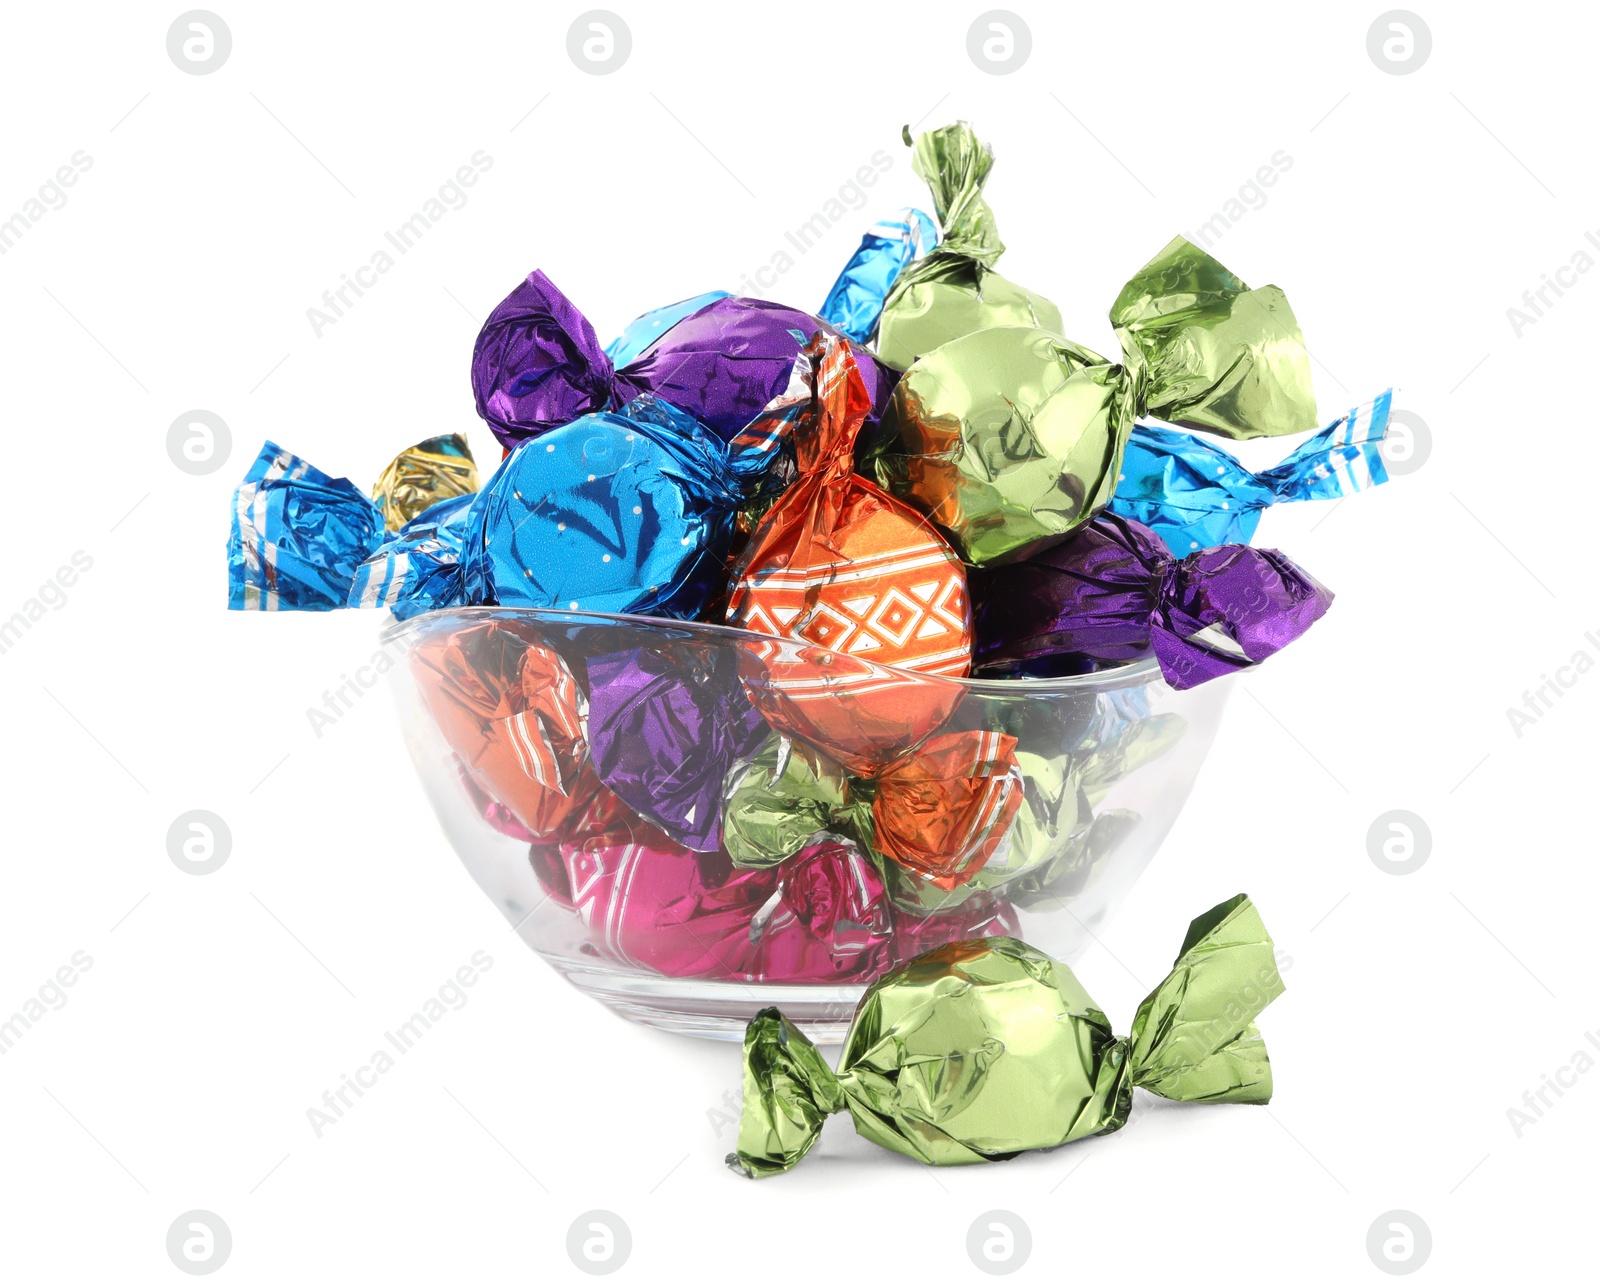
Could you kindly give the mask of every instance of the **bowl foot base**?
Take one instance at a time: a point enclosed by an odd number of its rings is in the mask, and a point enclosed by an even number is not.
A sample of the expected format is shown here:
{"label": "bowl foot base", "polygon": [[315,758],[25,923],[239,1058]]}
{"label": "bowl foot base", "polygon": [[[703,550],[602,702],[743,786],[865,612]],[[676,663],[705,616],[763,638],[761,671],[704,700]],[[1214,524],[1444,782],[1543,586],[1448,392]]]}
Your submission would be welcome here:
{"label": "bowl foot base", "polygon": [[671,978],[565,961],[551,963],[575,986],[630,1020],[675,1033],[714,1040],[742,1041],[748,1020],[766,1006],[776,1006],[817,1044],[841,1045],[864,987],[860,985],[788,985]]}

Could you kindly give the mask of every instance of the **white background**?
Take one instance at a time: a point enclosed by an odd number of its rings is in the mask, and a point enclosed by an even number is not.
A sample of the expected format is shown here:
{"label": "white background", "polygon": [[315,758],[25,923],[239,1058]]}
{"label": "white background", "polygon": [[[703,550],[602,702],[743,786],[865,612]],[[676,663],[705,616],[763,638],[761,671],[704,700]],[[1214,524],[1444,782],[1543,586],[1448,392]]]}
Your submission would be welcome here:
{"label": "white background", "polygon": [[[633,1235],[624,1279],[979,1281],[964,1252],[968,1225],[991,1208],[1025,1220],[1034,1247],[1017,1280],[1380,1281],[1365,1239],[1380,1212],[1411,1210],[1431,1228],[1433,1281],[1532,1280],[1589,1266],[1600,1068],[1583,1074],[1519,1139],[1506,1114],[1600,1030],[1594,958],[1597,674],[1517,737],[1505,711],[1581,649],[1597,659],[1592,385],[1600,272],[1587,274],[1518,338],[1505,313],[1600,230],[1591,127],[1597,23],[1569,6],[1419,5],[1434,45],[1420,71],[1386,75],[1366,53],[1381,3],[1022,5],[1034,52],[1014,75],[983,74],[965,51],[980,4],[716,5],[614,2],[632,31],[632,57],[613,75],[583,74],[565,51],[576,6],[215,4],[232,31],[232,57],[212,75],[179,72],[164,45],[179,5],[14,6],[0,38],[0,220],[82,149],[93,166],[0,260],[0,407],[7,471],[0,619],[19,609],[78,550],[94,565],[0,661],[7,730],[0,1018],[82,950],[94,964],[0,1061],[0,1274],[9,1282],[178,1282],[163,1241],[179,1212],[213,1210],[234,1236],[220,1282],[586,1282],[566,1256],[567,1227],[592,1207],[620,1215]],[[1166,969],[1192,915],[1246,889],[1290,958],[1286,994],[1263,1018],[1279,1091],[1270,1109],[1156,1105],[1120,1134],[990,1167],[936,1171],[869,1149],[840,1118],[793,1176],[753,1185],[725,1171],[738,1052],[629,1026],[569,988],[522,946],[460,868],[422,805],[382,691],[316,737],[305,712],[377,648],[374,614],[251,616],[224,612],[228,493],[266,436],[365,487],[396,450],[432,433],[464,430],[485,463],[499,454],[472,410],[467,363],[479,320],[528,270],[542,266],[608,337],[639,311],[713,287],[736,289],[881,148],[893,168],[768,294],[814,309],[868,222],[906,203],[928,204],[898,131],[970,119],[999,157],[988,192],[1008,248],[1003,271],[1059,302],[1073,339],[1113,349],[1105,312],[1123,280],[1178,231],[1194,231],[1281,149],[1293,166],[1213,248],[1241,277],[1287,290],[1309,340],[1324,419],[1391,384],[1431,429],[1432,453],[1417,472],[1336,506],[1281,507],[1260,530],[1339,592],[1333,612],[1303,641],[1243,682],[1187,812],[1079,975],[1119,1024]],[[495,961],[468,998],[320,1140],[305,1113],[478,949]],[[305,314],[481,148],[494,165],[421,243],[319,339]],[[168,824],[197,807],[228,821],[233,852],[215,875],[180,873],[166,855]],[[224,418],[233,449],[218,473],[190,477],[168,461],[167,427],[193,407]],[[1368,825],[1396,807],[1427,820],[1432,856],[1414,875],[1381,872],[1367,854]]]}

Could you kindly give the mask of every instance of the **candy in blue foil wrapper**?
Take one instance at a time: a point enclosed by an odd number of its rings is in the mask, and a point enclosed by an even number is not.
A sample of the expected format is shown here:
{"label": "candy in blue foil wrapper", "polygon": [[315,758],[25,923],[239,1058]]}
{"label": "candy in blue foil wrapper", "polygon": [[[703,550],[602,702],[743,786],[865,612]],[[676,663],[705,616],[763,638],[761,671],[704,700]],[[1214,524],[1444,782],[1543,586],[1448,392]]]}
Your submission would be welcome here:
{"label": "candy in blue foil wrapper", "polygon": [[358,568],[347,600],[350,608],[388,608],[401,621],[440,608],[459,606],[465,602],[461,556],[468,532],[472,530],[471,517],[477,494],[468,494],[438,502],[407,523],[381,546]]}
{"label": "candy in blue foil wrapper", "polygon": [[328,476],[305,461],[268,440],[235,491],[228,554],[230,610],[326,610],[344,607],[357,570],[384,538],[381,509],[347,479]]}
{"label": "candy in blue foil wrapper", "polygon": [[[717,438],[730,446],[742,472],[753,475],[775,462],[770,440],[742,441],[742,431],[788,384],[796,356],[814,333],[833,329],[813,315],[767,300],[738,297],[720,298],[675,323],[631,363],[617,369],[602,350],[591,324],[542,272],[535,271],[498,305],[484,325],[475,343],[471,375],[477,410],[508,449],[593,412],[614,411],[641,394],[653,394],[699,420]],[[863,348],[853,346],[872,404],[871,425],[885,407],[896,377]]]}
{"label": "candy in blue foil wrapper", "polygon": [[728,649],[685,642],[676,646],[629,649],[588,659],[589,705],[587,730],[593,765],[601,780],[622,800],[680,844],[702,853],[718,850],[721,839],[722,784],[731,765],[752,755],[769,730],[746,697]]}
{"label": "candy in blue foil wrapper", "polygon": [[681,617],[696,617],[723,587],[736,510],[745,499],[726,446],[685,413],[657,399],[643,395],[617,412],[594,413],[524,443],[503,462],[474,505],[462,559],[465,597],[468,603]]}
{"label": "candy in blue foil wrapper", "polygon": [[834,283],[820,311],[820,317],[854,342],[866,344],[875,332],[884,302],[905,266],[922,258],[938,244],[938,228],[932,218],[918,209],[907,207],[871,226],[859,246]]}
{"label": "candy in blue foil wrapper", "polygon": [[1216,442],[1158,421],[1142,420],[1135,425],[1123,456],[1116,493],[1108,508],[1156,531],[1177,556],[1225,544],[1246,544],[1252,539],[1264,508],[1276,502],[1339,498],[1389,480],[1381,450],[1390,424],[1392,389],[1355,408],[1307,440],[1276,467],[1254,474]]}
{"label": "candy in blue foil wrapper", "polygon": [[716,301],[732,297],[730,292],[715,290],[700,294],[689,299],[655,309],[636,318],[605,349],[605,354],[614,367],[624,367],[635,359],[680,321]]}

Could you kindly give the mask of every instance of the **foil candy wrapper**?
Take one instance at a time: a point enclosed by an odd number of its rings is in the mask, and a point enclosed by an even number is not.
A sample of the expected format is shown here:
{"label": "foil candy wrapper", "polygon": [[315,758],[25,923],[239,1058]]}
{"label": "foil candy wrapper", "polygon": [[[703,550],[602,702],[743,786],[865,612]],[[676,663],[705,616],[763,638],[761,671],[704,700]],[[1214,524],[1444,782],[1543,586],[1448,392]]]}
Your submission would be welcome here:
{"label": "foil candy wrapper", "polygon": [[1140,415],[1147,412],[1183,426],[1238,439],[1299,433],[1317,420],[1307,352],[1300,327],[1283,291],[1274,284],[1252,289],[1217,260],[1179,236],[1125,284],[1109,314],[1129,368],[1137,373]]}
{"label": "foil candy wrapper", "polygon": [[1239,438],[1293,432],[1315,421],[1308,361],[1297,323],[1278,287],[1250,288],[1180,236],[1133,277],[1111,310],[1125,359],[1117,364],[1046,329],[1004,327],[971,333],[924,354],[902,377],[870,454],[879,483],[928,514],[971,565],[1025,558],[1071,533],[1112,500],[1124,448],[1137,417],[1149,415]]}
{"label": "foil candy wrapper", "polygon": [[883,1147],[935,1166],[997,1161],[1119,1129],[1128,1122],[1136,1087],[1179,1102],[1263,1104],[1272,1096],[1271,1063],[1254,1019],[1283,989],[1270,938],[1249,898],[1240,894],[1193,921],[1170,975],[1140,1004],[1127,1038],[1120,1037],[1069,968],[1012,937],[958,942],[928,953],[870,985],[859,1003],[835,1072],[812,1043],[776,1009],[761,1010],[747,1028],[744,1046],[744,1096],[737,1150],[727,1158],[730,1168],[758,1179],[791,1170],[815,1145],[827,1115],[849,1110],[858,1134]]}
{"label": "foil candy wrapper", "polygon": [[719,649],[687,643],[673,646],[632,649],[588,659],[589,694],[588,739],[598,776],[614,793],[674,841],[696,851],[716,851],[721,844],[723,782],[732,764],[751,755],[767,734],[766,726],[747,698],[729,655]]}
{"label": "foil candy wrapper", "polygon": [[344,606],[357,569],[384,538],[380,508],[347,479],[332,477],[268,440],[235,490],[228,550],[229,608],[236,610],[328,610]]}
{"label": "foil candy wrapper", "polygon": [[990,732],[955,732],[933,736],[912,756],[886,769],[872,784],[873,846],[891,861],[922,876],[937,888],[951,890],[971,880],[1001,845],[1022,803],[1023,779],[1014,752],[1016,740],[1008,735]]}
{"label": "foil candy wrapper", "polygon": [[[734,568],[727,612],[728,623],[774,638],[772,646],[751,652],[748,679],[752,697],[774,728],[805,739],[859,774],[869,774],[900,757],[937,729],[959,701],[960,686],[937,683],[937,677],[966,674],[971,642],[965,571],[954,553],[926,520],[853,471],[855,442],[870,405],[860,371],[844,340],[819,331],[797,362],[795,379],[810,387],[791,432],[800,476],[766,513]],[[883,666],[924,672],[926,679],[896,676]]]}
{"label": "foil candy wrapper", "polygon": [[644,395],[619,411],[588,414],[523,445],[504,460],[474,505],[462,559],[465,597],[468,603],[695,617],[723,587],[735,513],[744,496],[725,445],[682,411]]}
{"label": "foil candy wrapper", "polygon": [[461,558],[469,531],[475,496],[464,495],[430,506],[383,543],[357,569],[346,601],[349,608],[389,608],[397,619],[405,620],[425,612],[466,603]]}
{"label": "foil candy wrapper", "polygon": [[1153,651],[1169,684],[1182,690],[1261,662],[1301,636],[1329,607],[1334,595],[1278,551],[1235,545],[1200,551],[1177,561],[1149,528],[1113,514],[1102,514],[1070,538],[1023,561],[974,571],[971,577],[975,603],[975,668],[980,674],[1043,676],[1064,667],[1074,673],[1086,663],[1113,664],[1137,659]]}
{"label": "foil candy wrapper", "polygon": [[851,827],[852,815],[863,812],[870,819],[871,799],[857,801],[853,811],[849,777],[840,766],[808,745],[775,732],[768,735],[749,758],[736,762],[728,771],[722,787],[722,845],[734,864],[741,868],[772,867],[799,851],[817,833],[831,829],[839,832]]}
{"label": "foil candy wrapper", "polygon": [[428,439],[401,452],[382,472],[373,487],[372,498],[382,512],[385,528],[391,532],[397,532],[430,508],[443,501],[476,493],[481,485],[474,460],[464,435],[453,433]]}
{"label": "foil candy wrapper", "polygon": [[913,921],[895,916],[872,861],[849,839],[824,834],[778,866],[754,870],[734,870],[724,855],[693,852],[645,825],[534,848],[529,853],[535,873],[555,901],[576,911],[611,960],[674,977],[705,977],[735,981],[858,983],[880,976],[890,964],[938,944],[979,935],[1013,933],[1017,922],[1007,906],[993,901],[949,915]]}
{"label": "foil candy wrapper", "polygon": [[859,246],[838,276],[818,315],[849,339],[865,345],[876,330],[885,301],[905,266],[921,259],[938,244],[938,229],[929,215],[909,206],[869,227]]}
{"label": "foil candy wrapper", "polygon": [[[590,323],[542,272],[534,271],[491,313],[476,341],[472,363],[472,383],[478,412],[508,449],[584,416],[618,409],[642,394],[654,395],[687,413],[733,449],[738,470],[752,476],[771,463],[777,443],[739,443],[741,431],[787,385],[795,357],[813,332],[832,329],[810,314],[765,300],[736,297],[719,298],[667,327],[653,344],[620,369],[607,358]],[[885,404],[894,378],[864,349],[856,349],[877,415]]]}
{"label": "foil candy wrapper", "polygon": [[491,620],[459,630],[444,638],[419,641],[411,655],[411,669],[423,698],[469,780],[535,838],[564,835],[569,822],[592,803],[601,786],[590,765],[585,735],[586,701],[571,669],[534,629],[517,621]]}
{"label": "foil candy wrapper", "polygon": [[[779,734],[769,736],[748,760],[735,764],[724,782],[723,845],[737,867],[773,866],[799,850],[811,837],[825,830],[852,837],[876,860],[891,889],[908,878],[945,892],[972,880],[1002,845],[1022,801],[1023,781],[1013,752],[1015,739],[1001,733],[973,731],[937,735],[875,780],[853,779],[819,752]],[[905,908],[928,914],[964,900],[900,900]]]}
{"label": "foil candy wrapper", "polygon": [[1059,332],[1063,323],[1057,306],[1003,277],[993,268],[1005,248],[998,235],[992,213],[981,192],[993,164],[992,151],[962,122],[920,134],[913,143],[908,129],[903,132],[906,144],[913,147],[914,171],[929,184],[940,229],[939,245],[898,274],[883,304],[874,343],[875,352],[890,366],[901,371],[940,345],[978,330],[998,326],[1028,326]]}
{"label": "foil candy wrapper", "polygon": [[732,297],[729,292],[714,290],[648,312],[635,319],[604,349],[605,355],[614,367],[626,366],[639,356],[668,330],[686,317],[719,300]]}
{"label": "foil candy wrapper", "polygon": [[1265,508],[1277,502],[1336,499],[1389,481],[1382,448],[1389,428],[1393,389],[1356,407],[1301,444],[1276,467],[1254,474],[1217,443],[1155,421],[1136,422],[1123,455],[1116,490],[1108,508],[1154,530],[1177,556],[1225,544],[1249,544]]}
{"label": "foil candy wrapper", "polygon": [[[455,434],[428,439],[404,451],[386,466],[370,500],[347,479],[333,478],[271,441],[266,442],[234,493],[228,557],[230,609],[250,610],[327,610],[348,606],[374,606],[363,602],[370,577],[362,568],[386,543],[386,521],[396,534],[415,522],[414,539],[425,540],[423,513],[434,509],[433,524],[468,503],[477,481],[476,468],[464,438]],[[353,591],[359,577],[363,589]]]}

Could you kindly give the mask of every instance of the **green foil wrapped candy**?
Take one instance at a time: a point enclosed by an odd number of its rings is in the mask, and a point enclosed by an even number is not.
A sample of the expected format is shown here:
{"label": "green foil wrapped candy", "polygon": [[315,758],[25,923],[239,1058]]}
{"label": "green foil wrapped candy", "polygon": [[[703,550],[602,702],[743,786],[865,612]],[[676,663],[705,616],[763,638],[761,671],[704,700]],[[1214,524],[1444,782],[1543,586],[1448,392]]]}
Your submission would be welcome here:
{"label": "green foil wrapped candy", "polygon": [[1170,422],[1236,439],[1299,433],[1317,425],[1307,349],[1298,323],[1282,290],[1273,284],[1252,290],[1218,261],[1179,236],[1125,285],[1109,313],[1128,364],[1139,369],[1141,409]]}
{"label": "green foil wrapped candy", "polygon": [[789,1170],[814,1146],[827,1115],[848,1109],[860,1134],[882,1146],[937,1166],[992,1161],[1119,1129],[1128,1120],[1135,1086],[1180,1101],[1267,1103],[1271,1094],[1270,1064],[1254,1019],[1283,990],[1269,936],[1249,899],[1241,894],[1194,920],[1170,976],[1140,1005],[1128,1038],[1116,1038],[1105,1016],[1067,967],[1013,938],[962,941],[927,953],[869,987],[858,1007],[835,1073],[808,1039],[775,1009],[762,1010],[747,1028],[744,1047],[744,1099],[737,1150],[727,1162],[746,1176],[763,1177]]}
{"label": "green foil wrapped candy", "polygon": [[1115,491],[1123,448],[1137,416],[1150,415],[1240,439],[1303,430],[1316,424],[1307,353],[1291,310],[1276,286],[1252,291],[1211,256],[1178,237],[1124,287],[1111,313],[1124,353],[1116,363],[1047,329],[1004,326],[969,334],[926,353],[910,366],[896,388],[870,456],[879,484],[923,510],[945,531],[966,563],[978,565],[1021,559],[1068,536],[1106,505]]}
{"label": "green foil wrapped candy", "polygon": [[734,764],[724,781],[722,835],[724,848],[735,865],[744,868],[772,867],[801,850],[816,833],[856,822],[858,814],[866,820],[870,840],[870,797],[855,809],[849,781],[841,768],[808,746],[774,732],[762,743],[749,761]]}
{"label": "green foil wrapped candy", "polygon": [[1062,317],[1053,303],[1004,278],[993,266],[1005,249],[996,230],[992,213],[981,192],[993,164],[993,154],[963,121],[921,134],[913,143],[907,128],[904,141],[913,147],[913,170],[930,185],[941,236],[939,244],[923,258],[907,266],[897,278],[884,303],[873,346],[881,361],[902,371],[917,358],[951,340],[993,326],[1025,326],[1060,331]]}

